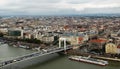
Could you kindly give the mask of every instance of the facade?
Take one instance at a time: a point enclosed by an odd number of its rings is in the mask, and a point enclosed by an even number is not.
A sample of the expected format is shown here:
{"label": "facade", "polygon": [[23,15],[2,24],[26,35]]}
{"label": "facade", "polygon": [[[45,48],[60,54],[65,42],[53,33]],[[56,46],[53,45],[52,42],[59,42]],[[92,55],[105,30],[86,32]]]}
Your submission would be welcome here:
{"label": "facade", "polygon": [[17,30],[9,30],[8,33],[9,36],[21,36],[21,31]]}
{"label": "facade", "polygon": [[75,36],[77,37],[73,36],[75,37],[71,37],[71,42],[70,40],[71,44],[72,45],[76,45],[80,44],[84,42],[84,37]]}
{"label": "facade", "polygon": [[42,40],[40,40],[47,43],[55,41],[54,40],[54,36],[46,36],[42,37]]}
{"label": "facade", "polygon": [[117,46],[117,53],[120,54],[120,46]]}
{"label": "facade", "polygon": [[9,29],[8,32],[8,36],[6,37],[17,38],[23,38],[23,30],[21,29]]}
{"label": "facade", "polygon": [[31,34],[26,32],[26,33],[23,34],[23,38],[31,39]]}
{"label": "facade", "polygon": [[78,37],[72,36],[74,37],[70,37],[71,41],[70,40],[71,45],[75,45],[79,43],[78,41]]}
{"label": "facade", "polygon": [[115,54],[119,51],[117,51],[117,46],[116,45],[112,43],[108,43],[107,45],[106,43],[105,50],[106,53]]}
{"label": "facade", "polygon": [[0,28],[0,32],[5,33],[9,32],[8,31],[8,28]]}

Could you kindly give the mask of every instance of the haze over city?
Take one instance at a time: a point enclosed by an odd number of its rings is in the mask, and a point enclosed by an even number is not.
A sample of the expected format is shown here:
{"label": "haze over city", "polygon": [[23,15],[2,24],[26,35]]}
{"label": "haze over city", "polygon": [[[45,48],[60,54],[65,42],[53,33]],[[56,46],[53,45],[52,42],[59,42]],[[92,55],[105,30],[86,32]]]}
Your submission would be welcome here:
{"label": "haze over city", "polygon": [[68,15],[73,14],[119,14],[120,12],[119,13],[120,9],[120,0],[1,0],[0,3],[0,15],[59,15],[64,14],[62,15],[66,14],[64,15],[70,14]]}

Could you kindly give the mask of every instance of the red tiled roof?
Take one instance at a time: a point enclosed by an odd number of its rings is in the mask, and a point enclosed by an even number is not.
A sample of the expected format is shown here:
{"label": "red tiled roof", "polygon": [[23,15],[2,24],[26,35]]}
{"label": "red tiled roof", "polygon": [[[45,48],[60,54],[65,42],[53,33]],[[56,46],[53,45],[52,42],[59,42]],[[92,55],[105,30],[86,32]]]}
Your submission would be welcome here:
{"label": "red tiled roof", "polygon": [[93,40],[88,41],[90,42],[101,43],[107,42],[107,40],[103,39],[95,39]]}
{"label": "red tiled roof", "polygon": [[87,29],[83,28],[80,28],[80,31],[85,31]]}
{"label": "red tiled roof", "polygon": [[65,28],[63,29],[68,29],[70,27],[67,25],[63,27]]}
{"label": "red tiled roof", "polygon": [[83,40],[83,37],[79,37],[78,40],[81,41]]}
{"label": "red tiled roof", "polygon": [[80,37],[78,38],[79,44],[82,43],[83,37]]}
{"label": "red tiled roof", "polygon": [[120,49],[120,46],[118,46],[116,47]]}

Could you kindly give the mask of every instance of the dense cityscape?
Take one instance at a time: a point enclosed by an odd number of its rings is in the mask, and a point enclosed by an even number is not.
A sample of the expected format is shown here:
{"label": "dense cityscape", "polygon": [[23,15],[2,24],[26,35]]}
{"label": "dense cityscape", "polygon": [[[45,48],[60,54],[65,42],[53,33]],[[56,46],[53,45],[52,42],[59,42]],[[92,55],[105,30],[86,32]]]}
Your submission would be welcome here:
{"label": "dense cityscape", "polygon": [[[1,44],[8,44],[9,46],[31,50],[38,52],[36,53],[35,53],[18,58],[15,59],[17,60],[12,60],[6,61],[4,65],[25,59],[35,56],[37,56],[42,53],[42,54],[46,54],[44,53],[48,52],[52,53],[53,50],[63,50],[58,48],[61,37],[62,38],[66,39],[66,44],[74,47],[73,48],[73,49],[66,51],[68,55],[76,55],[89,56],[96,58],[108,60],[117,61],[117,62],[120,61],[120,17],[114,16],[71,16],[42,16],[34,17],[30,16],[18,17],[12,16],[14,17],[1,17],[0,20],[0,38]],[[62,41],[62,46],[64,46],[64,44]],[[40,54],[39,52],[36,51],[40,51]]]}

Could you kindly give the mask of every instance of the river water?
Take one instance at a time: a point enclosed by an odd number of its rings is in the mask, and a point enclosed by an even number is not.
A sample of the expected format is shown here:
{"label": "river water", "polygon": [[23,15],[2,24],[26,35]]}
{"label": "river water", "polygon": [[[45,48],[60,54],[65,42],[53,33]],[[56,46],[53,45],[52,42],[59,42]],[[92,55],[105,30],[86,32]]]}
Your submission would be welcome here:
{"label": "river water", "polygon": [[69,60],[67,56],[58,56],[60,57],[56,57],[56,59],[51,60],[47,62],[42,63],[31,66],[27,68],[24,69],[120,69],[120,62],[111,62],[109,61],[110,64],[107,66],[100,66],[86,63],[73,61]]}
{"label": "river water", "polygon": [[[39,63],[35,65],[30,66],[24,69],[120,69],[120,62],[117,62],[109,61],[109,65],[107,66],[102,66],[104,67],[100,66],[99,66],[91,64],[84,63],[80,62],[72,61],[67,58],[69,57],[64,55],[60,55],[56,57],[55,57],[52,59],[48,61],[41,63]],[[0,60],[6,59],[11,57],[15,57],[23,55],[34,52],[35,51],[27,50],[20,48],[11,47],[5,44],[4,45],[0,45]]]}
{"label": "river water", "polygon": [[2,44],[4,45],[0,45],[0,60],[5,60],[16,57],[20,56],[34,52],[34,51],[24,49],[20,48],[12,47],[13,46],[9,46],[6,44]]}

